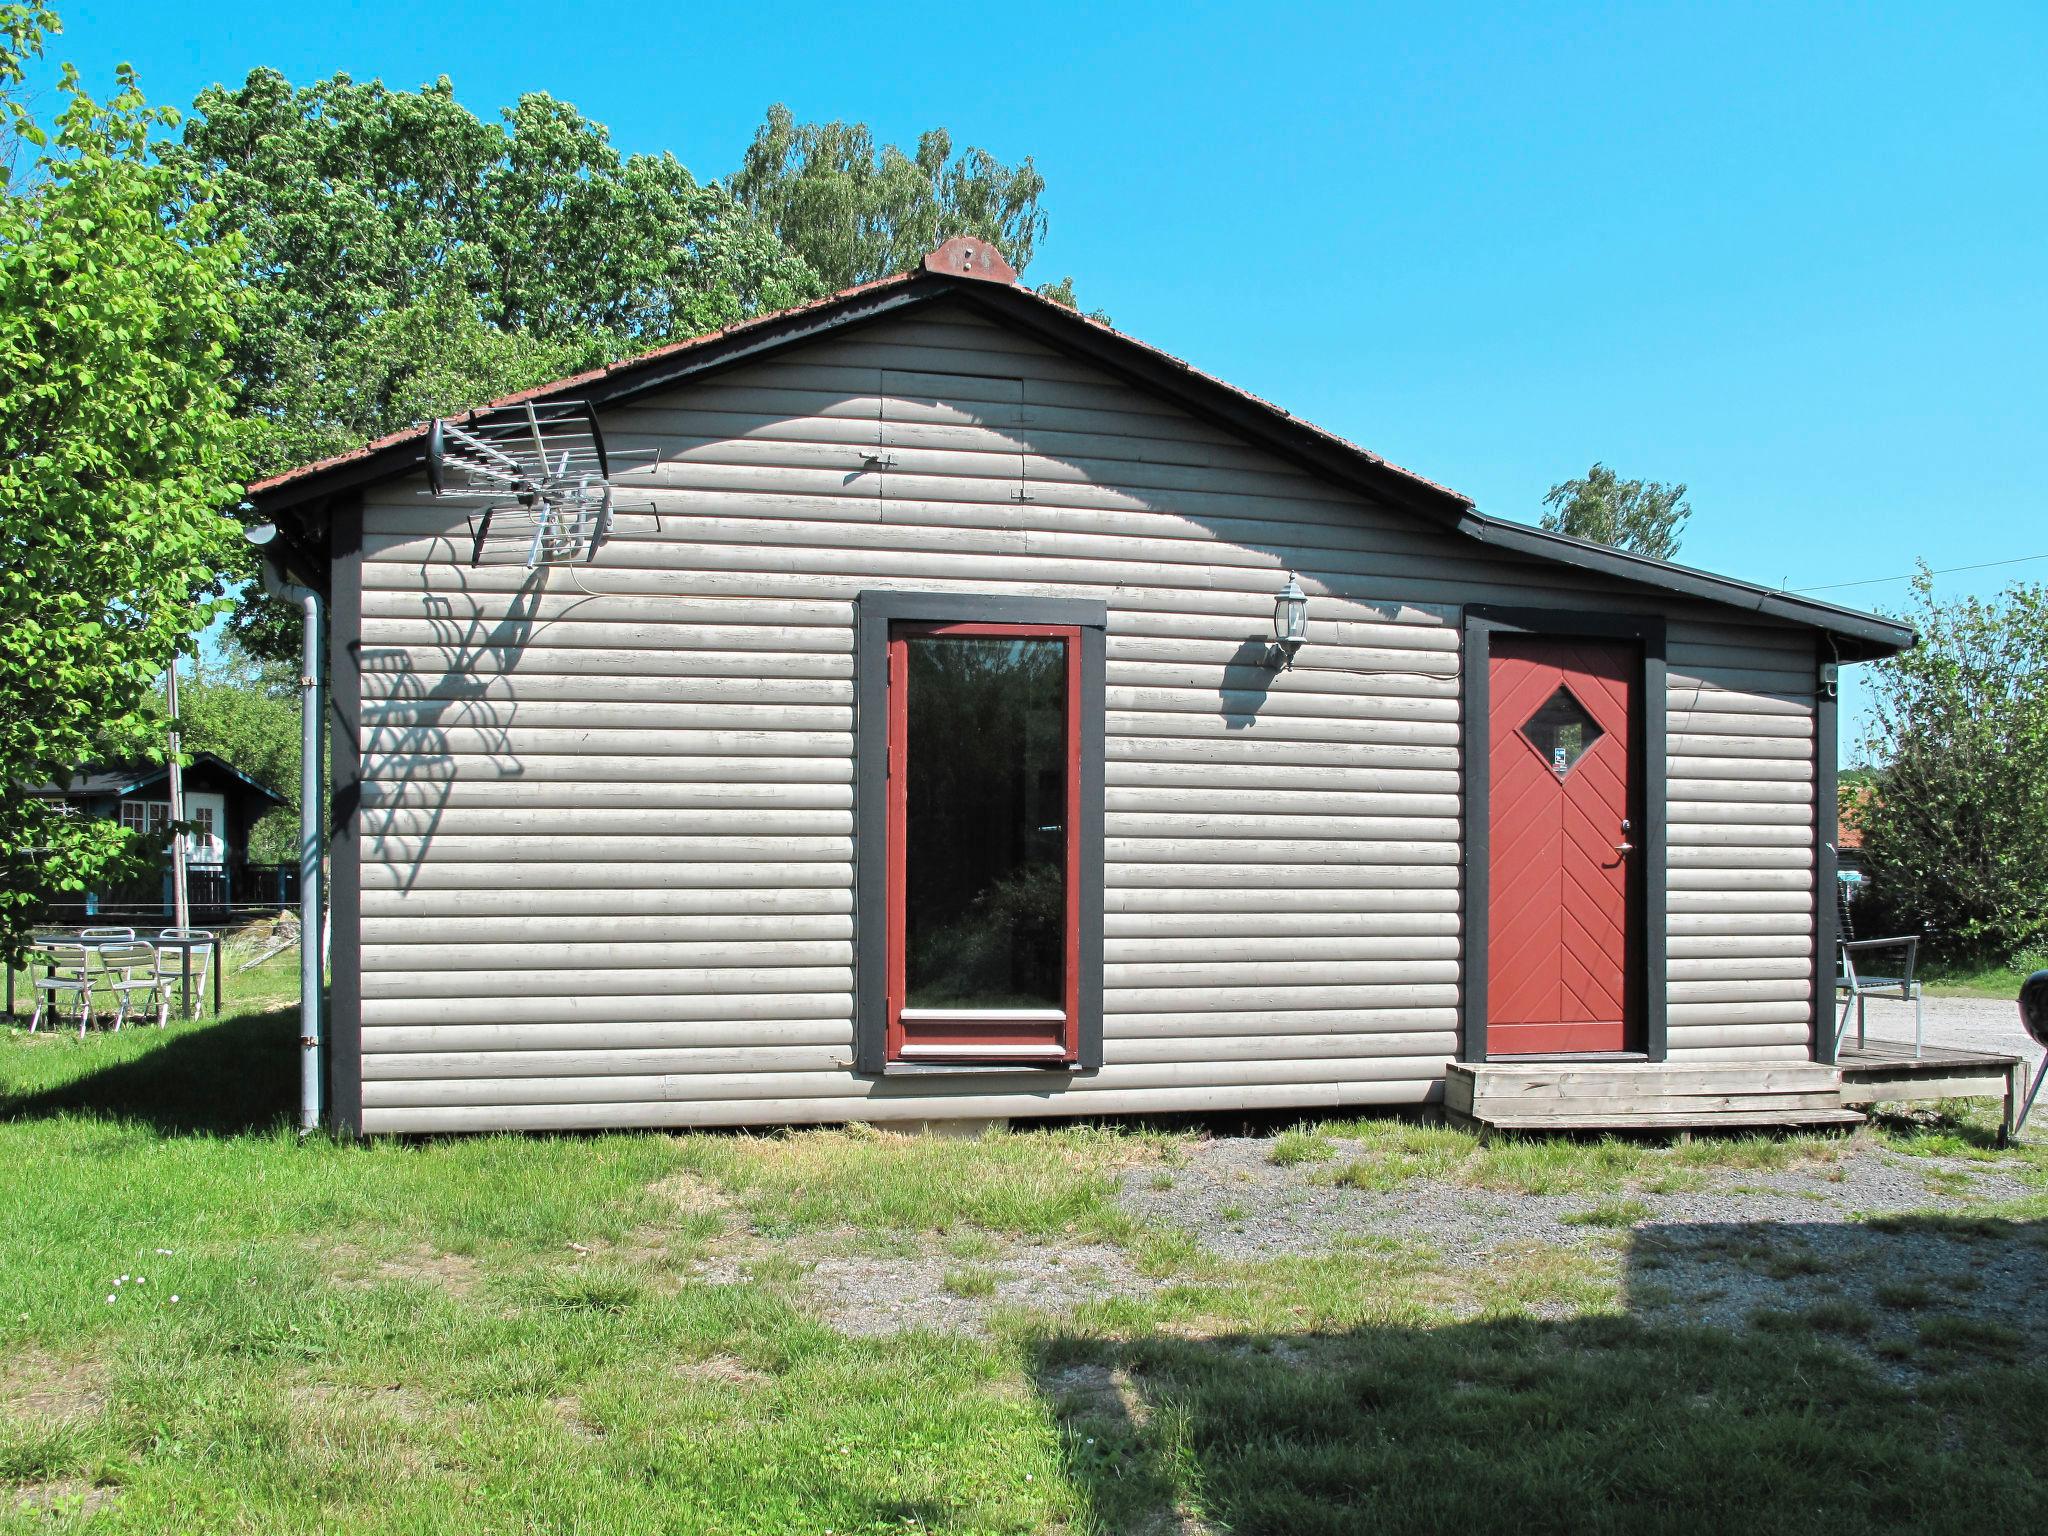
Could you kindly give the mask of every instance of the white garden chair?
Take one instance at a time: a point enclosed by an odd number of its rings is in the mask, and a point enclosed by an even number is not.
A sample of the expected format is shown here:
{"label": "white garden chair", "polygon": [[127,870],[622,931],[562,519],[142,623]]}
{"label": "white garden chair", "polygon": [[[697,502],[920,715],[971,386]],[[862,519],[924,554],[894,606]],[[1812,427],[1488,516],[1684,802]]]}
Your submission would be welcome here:
{"label": "white garden chair", "polygon": [[173,927],[160,930],[156,947],[156,976],[168,1009],[171,993],[177,992],[182,1017],[196,1017],[207,997],[207,984],[216,936],[209,930]]}
{"label": "white garden chair", "polygon": [[166,1023],[168,1000],[161,987],[157,951],[148,942],[105,943],[97,951],[99,970],[94,979],[94,992],[112,994],[117,1002],[113,1029],[118,1032],[136,1000],[144,1007],[155,1006],[158,1028]]}
{"label": "white garden chair", "polygon": [[[29,959],[35,1002],[29,1026],[30,1033],[37,1031],[47,1007],[54,1024],[64,998],[76,998],[80,1035],[82,1039],[90,1018],[94,980],[92,953],[86,946],[78,943],[42,942],[30,946]],[[44,969],[44,975],[32,976],[38,966]]]}

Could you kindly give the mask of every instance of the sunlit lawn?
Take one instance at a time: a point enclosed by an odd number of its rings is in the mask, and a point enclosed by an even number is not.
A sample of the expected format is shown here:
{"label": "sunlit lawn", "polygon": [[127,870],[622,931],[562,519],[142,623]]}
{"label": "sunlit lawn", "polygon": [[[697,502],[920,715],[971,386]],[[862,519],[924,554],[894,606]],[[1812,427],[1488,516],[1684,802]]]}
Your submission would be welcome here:
{"label": "sunlit lawn", "polygon": [[[506,1137],[302,1146],[286,1125],[295,1076],[292,1014],[258,1009],[167,1030],[0,1040],[0,1529],[448,1532],[1714,1531],[1992,1530],[2039,1519],[2048,1394],[2008,1341],[1944,1347],[1892,1375],[1818,1326],[1725,1331],[1647,1325],[1632,1308],[1629,1238],[1590,1220],[1588,1243],[1451,1273],[1426,1250],[1390,1243],[1246,1265],[1205,1258],[1187,1234],[1146,1230],[1115,1199],[1122,1170],[1148,1164],[1169,1177],[1187,1143],[1159,1128],[1071,1128],[956,1141],[835,1130],[764,1136]],[[984,1333],[848,1337],[825,1322],[803,1279],[821,1252],[943,1252],[958,1262],[965,1295],[978,1265],[1009,1242],[1122,1248],[1148,1287],[1056,1317],[994,1312]],[[1840,1153],[1825,1142],[1479,1144],[1449,1130],[1374,1121],[1297,1131],[1278,1154],[1365,1189],[1425,1176],[1492,1190],[1685,1188],[1708,1165],[1779,1166]],[[1976,1129],[1949,1127],[1924,1149],[1994,1157]],[[244,999],[288,990],[291,956],[235,987]],[[2020,1219],[1993,1235],[2040,1262],[2039,1231]]]}
{"label": "sunlit lawn", "polygon": [[2033,970],[2048,967],[2048,954],[2024,957],[2016,964],[1952,962],[1925,964],[1917,973],[1925,983],[1928,995],[1982,998],[1994,998],[2009,1002],[2015,1001],[2023,983]]}

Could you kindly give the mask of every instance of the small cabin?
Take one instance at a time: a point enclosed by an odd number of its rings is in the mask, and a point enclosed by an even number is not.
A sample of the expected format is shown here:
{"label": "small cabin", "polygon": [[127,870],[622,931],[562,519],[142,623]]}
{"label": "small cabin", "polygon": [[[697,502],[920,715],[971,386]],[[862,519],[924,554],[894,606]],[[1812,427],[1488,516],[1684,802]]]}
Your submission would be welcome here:
{"label": "small cabin", "polygon": [[[992,247],[956,239],[913,270],[394,437],[251,488],[282,565],[327,596],[336,741],[327,1116],[356,1133],[732,1125],[1430,1106],[1489,1123],[1814,1124],[1842,1118],[1833,1037],[1837,668],[1912,644],[1894,622],[1490,517],[1466,497],[1025,289]],[[609,453],[603,526],[568,553],[501,537],[518,506],[450,495],[437,455],[527,405],[586,418]]]}
{"label": "small cabin", "polygon": [[[248,856],[252,829],[265,814],[286,804],[284,797],[211,751],[193,752],[182,777],[183,818],[190,829],[184,835],[190,905],[196,916],[209,921],[237,905],[286,900],[291,878],[273,866],[253,865]],[[75,771],[65,781],[37,786],[25,792],[31,797],[63,805],[71,814],[113,820],[140,833],[159,833],[171,824],[169,768],[161,763],[95,765]],[[168,921],[173,909],[168,861],[164,873],[141,884],[87,895],[78,909],[57,915],[63,918],[121,917]]]}

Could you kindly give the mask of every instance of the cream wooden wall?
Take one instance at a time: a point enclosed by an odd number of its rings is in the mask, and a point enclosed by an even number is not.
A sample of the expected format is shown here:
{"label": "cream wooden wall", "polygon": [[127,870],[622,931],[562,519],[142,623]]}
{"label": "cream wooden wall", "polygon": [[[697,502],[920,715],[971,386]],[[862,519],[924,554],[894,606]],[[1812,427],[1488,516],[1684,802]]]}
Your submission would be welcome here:
{"label": "cream wooden wall", "polygon": [[[1465,601],[1604,608],[1669,615],[1670,1015],[1673,1054],[1800,1059],[1808,1052],[1813,759],[1812,636],[1499,555],[1337,490],[1165,404],[959,309],[929,308],[606,415],[613,442],[659,448],[660,468],[620,494],[619,532],[592,566],[535,573],[513,564],[470,570],[464,512],[403,483],[374,492],[364,510],[361,869],[365,1131],[778,1122],[897,1117],[1419,1103],[1436,1096],[1453,1047],[1459,986],[1459,606]],[[852,1076],[854,594],[873,587],[1096,598],[1108,603],[1105,1067],[1056,1090],[1034,1075],[877,1082]],[[1292,569],[1312,595],[1309,643],[1291,672],[1260,667],[1275,592]]]}

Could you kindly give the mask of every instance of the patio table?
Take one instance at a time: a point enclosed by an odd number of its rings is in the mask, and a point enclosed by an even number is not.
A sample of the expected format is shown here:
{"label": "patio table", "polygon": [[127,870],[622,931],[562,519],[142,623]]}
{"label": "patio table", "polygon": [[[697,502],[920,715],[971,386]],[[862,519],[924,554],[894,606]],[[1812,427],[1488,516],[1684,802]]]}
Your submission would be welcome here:
{"label": "patio table", "polygon": [[[197,949],[211,949],[208,971],[211,981],[213,1013],[219,1017],[222,996],[221,963],[221,938],[216,932],[204,938],[180,939],[146,939],[139,934],[133,939],[102,937],[87,938],[75,931],[36,934],[37,939],[78,944],[90,949],[144,942],[159,950],[178,949],[181,953],[180,978],[180,1015],[186,1018],[192,1017],[192,952]],[[14,970],[7,967],[5,1012],[11,1018],[15,1007]]]}

